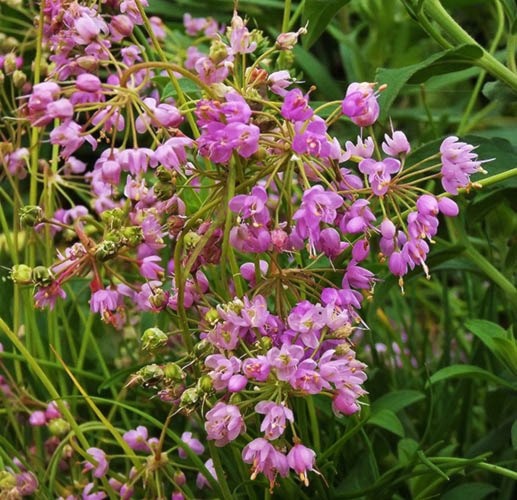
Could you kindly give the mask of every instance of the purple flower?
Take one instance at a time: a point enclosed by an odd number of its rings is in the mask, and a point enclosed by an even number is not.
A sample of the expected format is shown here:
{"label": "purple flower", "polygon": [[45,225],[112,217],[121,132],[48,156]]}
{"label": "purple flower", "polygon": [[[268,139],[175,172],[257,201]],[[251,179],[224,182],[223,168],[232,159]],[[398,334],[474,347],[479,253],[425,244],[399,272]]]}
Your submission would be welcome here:
{"label": "purple flower", "polygon": [[101,491],[93,492],[95,493],[90,493],[95,486],[93,482],[89,482],[91,483],[86,484],[84,488],[81,496],[82,500],[102,500],[106,498],[107,498],[107,494]]}
{"label": "purple flower", "polygon": [[[197,455],[201,455],[205,449],[204,445],[197,439],[192,437],[192,432],[184,432],[181,436],[181,440]],[[178,450],[178,455],[183,459],[187,459],[187,454],[184,449],[180,447]]]}
{"label": "purple flower", "polygon": [[286,93],[281,109],[281,115],[286,119],[292,121],[304,121],[309,119],[313,116],[314,112],[308,105],[308,93],[304,96],[301,90],[297,88]]}
{"label": "purple flower", "polygon": [[214,354],[207,357],[205,361],[205,365],[213,370],[208,373],[213,382],[214,390],[219,391],[227,388],[230,381],[240,369],[241,365],[241,361],[234,356],[229,359],[222,355],[218,354]]}
{"label": "purple flower", "polygon": [[270,372],[271,366],[267,358],[260,354],[257,358],[249,358],[245,359],[242,366],[242,370],[245,375],[250,379],[262,382],[266,381],[268,377]]}
{"label": "purple flower", "polygon": [[315,243],[315,249],[319,252],[321,252],[331,259],[335,258],[341,254],[349,245],[349,243],[343,242],[342,243],[340,235],[336,229],[332,228],[324,228],[320,233],[318,238]]}
{"label": "purple flower", "polygon": [[33,412],[32,412],[29,418],[29,422],[31,426],[38,427],[46,425],[47,421],[46,416],[44,411],[38,410]]}
{"label": "purple flower", "polygon": [[362,173],[367,175],[374,194],[378,196],[383,196],[388,191],[391,179],[391,175],[399,171],[401,164],[399,160],[392,158],[387,158],[382,161],[376,161],[372,159],[365,159],[360,162],[358,168]]}
{"label": "purple flower", "polygon": [[271,401],[260,401],[255,407],[255,411],[260,414],[265,415],[261,425],[260,430],[265,433],[266,439],[271,440],[277,439],[284,433],[287,423],[287,421],[294,422],[294,416],[292,410],[283,404],[277,404]]}
{"label": "purple flower", "polygon": [[404,156],[408,154],[411,150],[410,145],[405,134],[401,131],[392,131],[392,138],[386,134],[384,135],[385,140],[382,144],[382,148],[384,152],[388,155],[393,156]]}
{"label": "purple flower", "polygon": [[300,338],[307,347],[316,348],[318,344],[321,329],[325,326],[324,309],[320,304],[314,305],[306,300],[297,304],[290,313],[287,319],[287,323],[292,330],[300,334]]}
{"label": "purple flower", "polygon": [[361,127],[365,127],[373,124],[377,119],[379,115],[379,106],[377,100],[377,96],[373,89],[375,84],[365,82],[360,83],[353,83],[348,86],[344,100],[342,102],[342,110],[343,114],[349,117],[353,123]]}
{"label": "purple flower", "polygon": [[470,175],[480,172],[487,173],[481,166],[483,161],[477,161],[478,155],[473,152],[475,146],[462,142],[455,136],[452,136],[445,139],[442,143],[440,149],[442,165],[441,171],[442,177],[442,185],[447,192],[454,195],[458,194],[458,189],[466,187],[470,181]]}
{"label": "purple flower", "polygon": [[314,470],[316,453],[312,449],[308,448],[303,445],[298,443],[293,446],[287,455],[287,460],[289,467],[297,473],[301,481],[308,487],[309,482],[307,473]]}
{"label": "purple flower", "polygon": [[229,207],[233,212],[238,213],[242,219],[251,219],[253,223],[265,225],[269,222],[270,218],[269,212],[266,205],[268,198],[266,190],[261,186],[254,186],[250,195],[237,195],[232,198],[229,203]]}
{"label": "purple flower", "polygon": [[16,488],[18,492],[22,497],[27,496],[34,494],[37,490],[39,486],[38,481],[36,477],[33,473],[28,471],[24,471],[16,474]]}
{"label": "purple flower", "polygon": [[206,413],[205,429],[207,432],[207,439],[214,440],[217,447],[222,447],[237,438],[240,434],[246,430],[245,424],[238,407],[234,405],[228,405],[222,402],[218,402],[211,410]]}
{"label": "purple flower", "polygon": [[266,357],[271,367],[274,368],[278,379],[282,381],[289,381],[289,380],[295,372],[298,364],[304,355],[304,348],[298,345],[291,345],[283,344],[281,349],[274,347],[268,351]]}
{"label": "purple flower", "polygon": [[104,451],[96,447],[92,447],[86,450],[87,454],[91,456],[95,462],[95,464],[89,459],[84,462],[83,472],[93,470],[93,477],[100,478],[104,476],[108,470],[109,465]]}
{"label": "purple flower", "polygon": [[36,308],[43,308],[48,306],[51,311],[55,306],[55,304],[58,297],[65,299],[67,295],[58,282],[54,281],[51,285],[44,287],[39,287],[34,296],[34,300]]}
{"label": "purple flower", "polygon": [[261,253],[267,251],[271,244],[271,235],[269,231],[263,227],[256,227],[252,225],[245,224],[241,224],[232,228],[230,232],[230,236],[229,240],[233,247],[242,252],[249,253]]}
{"label": "purple flower", "polygon": [[372,227],[372,223],[376,218],[372,211],[370,210],[368,201],[364,199],[358,199],[350,206],[341,220],[339,226],[343,233],[355,234],[366,231],[368,228]]}
{"label": "purple flower", "polygon": [[443,197],[438,200],[438,207],[441,213],[449,217],[453,217],[457,216],[459,212],[459,208],[457,204],[451,198]]}
{"label": "purple flower", "polygon": [[283,477],[287,476],[289,467],[286,456],[280,452],[270,443],[265,439],[261,438],[257,438],[244,447],[242,454],[242,458],[245,463],[252,464],[251,469],[251,480],[255,479],[259,473],[263,473],[269,480],[271,489],[273,488],[277,474],[279,474]]}
{"label": "purple flower", "polygon": [[326,136],[327,127],[324,120],[318,117],[317,117],[305,127],[303,127],[301,122],[296,124],[295,127],[296,132],[293,139],[292,146],[293,151],[298,154],[308,154],[317,157],[329,157],[331,150],[331,145]]}
{"label": "purple flower", "polygon": [[330,386],[315,369],[317,367],[317,363],[312,359],[304,359],[298,366],[296,371],[290,379],[290,383],[292,387],[306,394],[317,394],[321,392],[323,388],[330,388]]}
{"label": "purple flower", "polygon": [[357,156],[364,159],[371,158],[375,149],[375,145],[372,137],[368,137],[363,141],[362,137],[358,135],[357,140],[357,144],[355,145],[350,141],[346,141],[345,146],[346,152],[351,156]]}
{"label": "purple flower", "polygon": [[148,442],[148,429],[144,426],[137,426],[136,430],[130,430],[123,434],[123,438],[133,451],[140,451],[148,453],[151,451]]}
{"label": "purple flower", "polygon": [[99,314],[103,315],[108,311],[115,311],[119,305],[120,298],[119,294],[117,290],[109,289],[100,289],[93,293],[90,299],[90,308],[92,312],[101,313]]}
{"label": "purple flower", "polygon": [[[206,477],[202,474],[198,473],[196,480],[196,486],[200,489],[204,488],[206,486],[210,486],[210,484]],[[214,465],[212,459],[208,459],[204,464],[206,468],[212,477],[217,480],[217,476]]]}

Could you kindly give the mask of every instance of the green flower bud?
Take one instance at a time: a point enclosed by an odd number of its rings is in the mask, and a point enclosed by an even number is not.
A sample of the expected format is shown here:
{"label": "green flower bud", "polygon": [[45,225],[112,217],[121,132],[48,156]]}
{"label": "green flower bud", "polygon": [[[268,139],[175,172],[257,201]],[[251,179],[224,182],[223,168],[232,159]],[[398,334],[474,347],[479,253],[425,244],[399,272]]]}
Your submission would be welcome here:
{"label": "green flower bud", "polygon": [[103,262],[109,260],[115,256],[118,252],[119,246],[116,242],[108,240],[102,242],[97,245],[94,252],[95,256],[99,261]]}
{"label": "green flower bud", "polygon": [[205,316],[205,320],[209,325],[213,326],[221,319],[218,312],[215,308],[211,308],[206,312]]}
{"label": "green flower bud", "polygon": [[20,43],[16,38],[12,36],[8,36],[3,42],[3,49],[5,52],[9,52],[14,51],[19,47]]}
{"label": "green flower bud", "polygon": [[10,53],[6,54],[4,60],[4,69],[5,73],[9,75],[11,74],[17,69],[16,64],[16,57],[14,53],[10,52]]}
{"label": "green flower bud", "polygon": [[198,380],[197,386],[200,393],[208,393],[212,391],[213,389],[213,382],[210,376],[208,375],[202,375]]}
{"label": "green flower bud", "polygon": [[236,298],[235,299],[229,302],[224,306],[226,310],[234,312],[238,314],[239,314],[244,307],[244,303],[240,299]]}
{"label": "green flower bud", "polygon": [[186,377],[181,367],[175,363],[169,362],[163,366],[163,371],[166,378],[177,382],[181,381]]}
{"label": "green flower bud", "polygon": [[234,393],[230,396],[229,401],[229,403],[234,405],[238,404],[242,402],[242,395],[239,393]]}
{"label": "green flower bud", "polygon": [[32,283],[32,268],[23,264],[19,264],[21,265],[16,265],[12,267],[10,275],[11,278],[14,283],[24,285],[22,284],[27,284]]}
{"label": "green flower bud", "polygon": [[32,280],[34,284],[41,286],[47,286],[51,284],[55,278],[49,268],[42,266],[36,266],[32,271]]}
{"label": "green flower bud", "polygon": [[51,419],[47,426],[52,435],[57,436],[62,436],[68,433],[70,429],[70,424],[65,420],[61,418]]}
{"label": "green flower bud", "polygon": [[26,74],[22,71],[17,69],[13,72],[12,79],[14,86],[19,89],[20,88],[27,82],[27,78]]}
{"label": "green flower bud", "polygon": [[262,336],[256,343],[258,348],[263,352],[267,352],[272,346],[272,340],[271,338],[266,336]]}
{"label": "green flower bud", "polygon": [[214,64],[218,64],[227,58],[228,54],[228,49],[227,45],[220,40],[216,39],[216,40],[212,42],[209,52],[209,58]]}
{"label": "green flower bud", "polygon": [[198,389],[194,388],[190,388],[185,390],[182,394],[180,398],[180,402],[181,406],[188,407],[195,405],[198,402],[199,398],[199,394]]}
{"label": "green flower bud", "polygon": [[16,479],[14,475],[6,471],[0,471],[0,491],[7,491],[12,489],[12,488],[16,487]]}
{"label": "green flower bud", "polygon": [[122,227],[125,216],[124,210],[120,208],[115,208],[108,210],[104,211],[100,216],[101,220],[107,225],[109,229],[118,229]]}
{"label": "green flower bud", "polygon": [[161,165],[156,168],[155,173],[159,181],[163,183],[169,183],[172,181],[173,177],[172,172],[166,168],[162,165]]}
{"label": "green flower bud", "polygon": [[347,342],[343,342],[335,347],[335,354],[338,356],[343,356],[347,354],[350,351],[351,347],[349,343]]}
{"label": "green flower bud", "polygon": [[20,220],[21,224],[25,226],[32,227],[42,222],[44,213],[41,207],[33,205],[28,205],[20,208]]}
{"label": "green flower bud", "polygon": [[149,297],[149,301],[152,306],[158,309],[161,309],[166,306],[166,305],[168,301],[168,296],[166,292],[162,289],[160,288],[154,288],[152,293]]}
{"label": "green flower bud", "polygon": [[141,368],[136,373],[137,378],[142,381],[144,387],[149,387],[154,386],[163,380],[164,376],[164,372],[160,366],[156,364],[151,364]]}
{"label": "green flower bud", "polygon": [[153,189],[154,193],[158,199],[162,201],[170,199],[174,195],[175,191],[175,186],[170,183],[159,182],[155,184]]}
{"label": "green flower bud", "polygon": [[130,226],[122,228],[121,232],[125,241],[125,244],[129,246],[134,247],[140,244],[144,239],[142,227],[138,226]]}
{"label": "green flower bud", "polygon": [[160,329],[156,327],[152,327],[145,330],[141,337],[141,343],[142,349],[148,351],[152,351],[164,346],[168,340],[168,336]]}
{"label": "green flower bud", "polygon": [[190,250],[194,248],[199,242],[201,238],[201,236],[196,233],[192,231],[189,231],[185,236],[183,242],[184,240],[184,245],[186,250]]}

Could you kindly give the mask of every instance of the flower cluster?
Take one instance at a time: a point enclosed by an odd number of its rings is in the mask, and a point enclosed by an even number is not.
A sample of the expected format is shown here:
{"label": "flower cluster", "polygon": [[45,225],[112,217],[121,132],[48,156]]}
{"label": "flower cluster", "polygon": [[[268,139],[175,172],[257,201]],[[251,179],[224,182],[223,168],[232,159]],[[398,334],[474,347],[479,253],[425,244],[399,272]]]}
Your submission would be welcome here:
{"label": "flower cluster", "polygon": [[[147,17],[143,8],[148,2],[130,0],[102,2],[93,7],[57,0],[45,3],[43,35],[52,66],[45,80],[25,90],[18,116],[53,145],[52,165],[44,165],[45,193],[52,192],[56,199],[23,208],[20,221],[58,246],[55,263],[31,267],[19,263],[10,274],[16,284],[35,286],[35,306],[53,308],[58,299],[66,300],[68,283],[79,277],[89,282],[89,310],[122,331],[142,312],[160,314],[160,327],[147,328],[142,337],[142,366],[126,385],[153,390],[161,401],[189,418],[215,447],[236,446],[253,479],[263,473],[272,490],[278,479],[293,473],[307,486],[318,459],[309,442],[302,443],[296,403],[312,404],[312,396],[322,395],[338,417],[358,413],[365,393],[366,365],[357,359],[352,339],[365,325],[360,310],[381,277],[371,270],[371,262],[381,263],[403,284],[403,277],[418,266],[429,276],[426,260],[442,216],[455,217],[459,206],[448,196],[471,186],[470,175],[483,170],[473,147],[452,136],[444,140],[438,153],[415,163],[411,156],[411,145],[403,131],[391,129],[378,148],[376,138],[365,133],[379,118],[378,96],[385,86],[367,82],[351,83],[325,119],[321,108],[311,105],[311,92],[297,87],[293,73],[281,65],[282,54],[292,49],[305,30],[282,34],[272,44],[235,13],[226,30],[210,18],[184,17],[186,35],[201,38],[204,43],[190,43],[172,60],[149,60],[148,44],[161,54],[160,42],[165,35],[160,19]],[[109,456],[101,446],[85,449],[83,471],[92,480],[82,487],[82,499],[104,498],[106,483],[123,498],[132,498],[139,480],[168,466],[175,476],[173,498],[181,498],[186,478],[181,468],[169,464],[164,446],[165,436],[149,438],[147,427],[140,425],[122,436],[131,451],[146,454],[145,467],[104,479],[110,471]],[[7,176],[22,179],[28,175],[29,151],[23,144],[0,146],[0,162]],[[31,426],[47,426],[60,436],[69,429],[54,404],[30,414]],[[183,432],[178,453],[183,461],[207,453],[207,447],[189,431]],[[222,471],[209,457],[196,480],[197,487],[212,485]],[[332,124],[343,119],[361,128],[354,141],[333,134]],[[446,192],[436,195],[427,190],[430,180],[441,182]],[[149,32],[146,44],[137,44],[136,29]],[[75,190],[85,202],[79,205],[68,193]]]}

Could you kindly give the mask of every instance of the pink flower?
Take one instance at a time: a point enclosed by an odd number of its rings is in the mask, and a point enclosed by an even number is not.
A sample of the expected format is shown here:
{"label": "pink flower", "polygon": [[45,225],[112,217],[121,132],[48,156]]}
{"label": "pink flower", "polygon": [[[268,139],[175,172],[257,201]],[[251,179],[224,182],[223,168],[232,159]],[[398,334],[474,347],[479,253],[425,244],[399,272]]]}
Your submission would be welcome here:
{"label": "pink flower", "polygon": [[358,168],[362,173],[367,175],[372,188],[373,193],[378,196],[382,196],[388,192],[391,179],[391,175],[399,171],[401,164],[399,160],[392,158],[387,158],[382,161],[376,161],[372,159],[365,159],[360,162]]}
{"label": "pink flower", "polygon": [[379,107],[376,94],[373,89],[375,84],[364,82],[360,83],[354,83],[350,84],[347,90],[345,98],[342,103],[342,112],[351,119],[352,122],[361,127],[365,127],[373,124],[377,119],[379,115]]}
{"label": "pink flower", "polygon": [[104,476],[108,470],[109,465],[104,451],[100,449],[95,447],[91,447],[86,450],[87,454],[91,456],[95,462],[95,463],[89,459],[83,463],[85,463],[83,470],[85,472],[93,470],[93,477],[100,478]]}
{"label": "pink flower", "polygon": [[130,430],[126,432],[123,436],[124,441],[135,451],[149,452],[151,451],[148,442],[148,429],[144,426],[137,426],[136,430]]}
{"label": "pink flower", "polygon": [[281,109],[281,115],[286,119],[292,121],[304,121],[309,119],[313,116],[314,112],[309,106],[308,101],[308,94],[304,95],[300,89],[296,88],[286,93]]}
{"label": "pink flower", "polygon": [[[181,440],[197,455],[201,455],[205,449],[204,445],[197,439],[192,437],[192,432],[184,432],[181,436]],[[179,447],[178,452],[180,458],[185,459],[187,458],[187,454],[183,448]]]}
{"label": "pink flower", "polygon": [[314,470],[316,453],[312,449],[308,448],[303,445],[298,443],[292,447],[287,456],[287,460],[289,467],[297,473],[301,481],[307,486],[309,483],[307,473]]}
{"label": "pink flower", "polygon": [[271,401],[260,401],[255,407],[255,411],[260,414],[265,415],[261,425],[260,430],[265,433],[266,439],[271,440],[278,439],[284,432],[288,421],[293,422],[294,420],[293,411],[283,404],[277,404]]}
{"label": "pink flower", "polygon": [[245,424],[238,407],[234,405],[228,405],[222,402],[218,402],[206,415],[205,429],[207,432],[207,439],[214,440],[217,447],[221,447],[236,439],[240,434],[246,430]]}
{"label": "pink flower", "polygon": [[257,438],[244,447],[242,454],[242,458],[245,463],[252,464],[251,469],[251,480],[255,479],[259,473],[263,473],[269,480],[271,489],[273,488],[276,477],[279,473],[283,477],[287,477],[289,468],[286,456],[280,452],[270,443],[265,439],[261,438]]}

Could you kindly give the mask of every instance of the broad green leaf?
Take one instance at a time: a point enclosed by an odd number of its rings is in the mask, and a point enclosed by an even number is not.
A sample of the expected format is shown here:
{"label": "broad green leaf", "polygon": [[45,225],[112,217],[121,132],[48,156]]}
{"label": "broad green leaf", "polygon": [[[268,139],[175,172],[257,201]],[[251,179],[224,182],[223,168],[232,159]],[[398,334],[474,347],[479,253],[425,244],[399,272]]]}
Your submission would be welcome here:
{"label": "broad green leaf", "polygon": [[517,376],[517,345],[511,333],[507,332],[497,324],[484,320],[471,320],[466,323],[466,327],[483,342],[488,349],[496,356],[511,373]]}
{"label": "broad green leaf", "polygon": [[511,430],[511,437],[512,445],[513,449],[517,451],[517,419],[513,424]]}
{"label": "broad green leaf", "polygon": [[351,0],[306,0],[303,15],[304,23],[308,21],[308,32],[303,39],[303,43],[304,47],[309,48],[320,36],[322,34],[337,12]]}
{"label": "broad green leaf", "polygon": [[424,399],[425,399],[425,395],[419,391],[413,390],[401,390],[388,393],[382,396],[378,399],[372,402],[372,414],[374,414],[378,411],[383,410],[389,410],[395,413],[408,406]]}
{"label": "broad green leaf", "polygon": [[391,105],[406,83],[420,83],[433,76],[463,70],[472,66],[474,60],[478,59],[482,55],[482,51],[478,46],[474,45],[464,44],[452,49],[445,50],[431,56],[420,63],[400,68],[378,68],[375,80],[380,84],[387,84],[387,88],[383,91],[379,97],[379,102],[381,109],[381,121],[387,118]]}
{"label": "broad green leaf", "polygon": [[403,428],[402,424],[397,416],[392,410],[382,409],[372,414],[368,420],[368,423],[385,429],[401,437],[405,436],[404,428]]}
{"label": "broad green leaf", "polygon": [[479,379],[509,388],[513,390],[517,390],[517,383],[512,383],[499,377],[488,371],[473,365],[460,365],[456,364],[444,368],[433,374],[430,378],[427,385],[431,385],[441,381],[447,380],[453,378],[472,378]]}
{"label": "broad green leaf", "polygon": [[472,500],[481,500],[497,491],[496,487],[490,484],[484,483],[466,483],[455,487],[441,496],[441,500],[463,500],[467,499]]}

